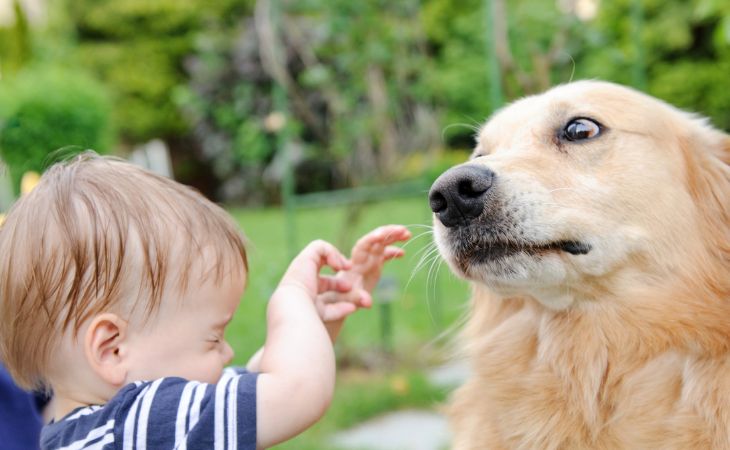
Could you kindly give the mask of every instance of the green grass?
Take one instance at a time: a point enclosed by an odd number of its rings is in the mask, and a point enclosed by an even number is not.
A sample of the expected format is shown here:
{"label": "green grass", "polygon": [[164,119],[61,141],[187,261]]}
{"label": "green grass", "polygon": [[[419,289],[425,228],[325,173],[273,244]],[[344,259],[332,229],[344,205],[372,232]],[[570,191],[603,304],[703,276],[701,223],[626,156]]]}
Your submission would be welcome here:
{"label": "green grass", "polygon": [[[326,239],[347,253],[358,237],[376,226],[388,223],[399,223],[409,226],[415,237],[405,246],[406,255],[403,259],[389,262],[382,276],[393,281],[397,289],[392,301],[385,307],[375,291],[373,309],[360,311],[349,318],[337,344],[338,364],[338,384],[332,406],[323,420],[299,437],[276,448],[281,449],[327,449],[326,440],[334,431],[351,426],[382,412],[409,407],[430,407],[443,401],[447,393],[428,384],[422,370],[448,358],[451,332],[464,311],[468,294],[466,284],[454,277],[443,262],[437,273],[440,260],[435,253],[426,259],[427,263],[417,270],[417,266],[434,247],[430,231],[431,215],[424,197],[368,204],[359,209],[352,207],[298,209],[295,216],[297,251],[313,239]],[[250,271],[246,294],[226,335],[236,352],[234,364],[242,365],[264,342],[266,303],[290,261],[285,212],[278,208],[230,210],[241,226],[250,242],[248,249]],[[384,321],[389,318],[391,333],[384,333]]]}

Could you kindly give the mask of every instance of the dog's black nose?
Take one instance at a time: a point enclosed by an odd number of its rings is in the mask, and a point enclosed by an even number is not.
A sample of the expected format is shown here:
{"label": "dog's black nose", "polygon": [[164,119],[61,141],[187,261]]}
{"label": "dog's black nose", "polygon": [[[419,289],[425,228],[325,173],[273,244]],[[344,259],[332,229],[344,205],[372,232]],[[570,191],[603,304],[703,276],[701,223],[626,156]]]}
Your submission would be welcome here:
{"label": "dog's black nose", "polygon": [[429,195],[429,202],[432,210],[443,224],[448,227],[459,225],[465,225],[481,214],[484,208],[484,198],[487,192],[492,186],[494,175],[492,171],[482,166],[468,165],[463,165],[451,169],[442,174],[432,185]]}

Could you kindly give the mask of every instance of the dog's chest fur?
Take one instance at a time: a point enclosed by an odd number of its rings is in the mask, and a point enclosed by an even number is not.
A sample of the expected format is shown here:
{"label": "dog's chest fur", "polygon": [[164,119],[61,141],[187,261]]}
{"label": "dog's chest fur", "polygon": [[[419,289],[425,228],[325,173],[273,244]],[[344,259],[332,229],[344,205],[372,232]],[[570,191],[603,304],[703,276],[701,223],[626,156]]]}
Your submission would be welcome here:
{"label": "dog's chest fur", "polygon": [[455,437],[453,449],[616,449],[627,448],[685,449],[730,448],[730,357],[727,353],[701,356],[689,350],[677,350],[667,339],[650,339],[645,335],[627,336],[625,323],[611,328],[612,321],[631,321],[630,317],[606,317],[605,310],[598,315],[573,312],[559,313],[549,312],[525,301],[501,301],[476,299],[472,319],[466,331],[474,376],[455,393],[449,406],[449,413]]}

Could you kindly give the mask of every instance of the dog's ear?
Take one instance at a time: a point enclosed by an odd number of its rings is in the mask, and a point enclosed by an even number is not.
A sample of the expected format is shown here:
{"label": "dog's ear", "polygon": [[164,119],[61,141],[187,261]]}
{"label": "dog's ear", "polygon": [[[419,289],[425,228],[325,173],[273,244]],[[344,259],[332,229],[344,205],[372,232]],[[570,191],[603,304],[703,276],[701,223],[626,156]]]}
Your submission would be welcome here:
{"label": "dog's ear", "polygon": [[730,135],[725,135],[722,144],[719,155],[720,158],[725,164],[730,166]]}
{"label": "dog's ear", "polygon": [[703,124],[703,126],[695,128],[691,133],[681,137],[680,142],[686,166],[688,188],[698,208],[706,228],[706,234],[712,241],[710,245],[725,255],[730,255],[730,136]]}

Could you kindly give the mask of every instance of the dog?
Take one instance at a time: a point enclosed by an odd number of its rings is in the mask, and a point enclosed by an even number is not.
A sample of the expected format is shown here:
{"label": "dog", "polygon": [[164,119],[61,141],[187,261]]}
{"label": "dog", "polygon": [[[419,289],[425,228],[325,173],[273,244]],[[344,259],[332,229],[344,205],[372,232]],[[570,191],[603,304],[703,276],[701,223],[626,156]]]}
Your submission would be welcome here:
{"label": "dog", "polygon": [[703,119],[629,88],[601,81],[577,81],[522,99],[496,112],[479,131],[471,159],[444,172],[431,187],[428,200],[434,215],[434,240],[453,272],[472,283],[473,296],[463,337],[472,375],[453,395],[446,408],[452,429],[454,449],[730,449],[730,137]]}

